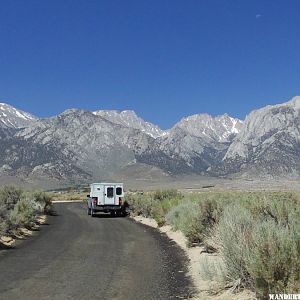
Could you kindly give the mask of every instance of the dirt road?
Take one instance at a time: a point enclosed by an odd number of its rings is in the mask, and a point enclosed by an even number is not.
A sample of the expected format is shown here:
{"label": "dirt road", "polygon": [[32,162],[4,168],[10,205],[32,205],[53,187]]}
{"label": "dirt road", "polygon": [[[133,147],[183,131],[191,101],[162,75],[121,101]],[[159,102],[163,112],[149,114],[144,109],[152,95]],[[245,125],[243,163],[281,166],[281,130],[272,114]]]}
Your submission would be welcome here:
{"label": "dirt road", "polygon": [[137,223],[128,218],[113,218],[106,216],[92,218],[86,215],[85,205],[81,203],[62,203],[54,205],[58,216],[50,216],[46,225],[41,226],[41,230],[27,240],[17,245],[15,249],[0,251],[0,299],[99,299],[103,300],[122,299],[134,300],[149,299],[157,300],[162,299],[188,299],[191,294],[192,287],[186,275],[186,258],[180,249],[164,235],[153,229]]}

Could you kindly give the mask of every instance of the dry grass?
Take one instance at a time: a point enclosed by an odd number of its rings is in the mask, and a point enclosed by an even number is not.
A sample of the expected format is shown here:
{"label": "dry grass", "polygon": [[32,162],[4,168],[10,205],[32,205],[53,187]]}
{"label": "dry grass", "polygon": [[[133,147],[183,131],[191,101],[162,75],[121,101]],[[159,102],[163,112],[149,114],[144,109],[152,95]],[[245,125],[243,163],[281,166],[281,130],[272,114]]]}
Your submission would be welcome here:
{"label": "dry grass", "polygon": [[50,193],[53,200],[54,201],[68,201],[77,200],[81,200],[83,201],[87,199],[87,194],[89,193],[85,192],[69,191],[67,192],[52,192]]}

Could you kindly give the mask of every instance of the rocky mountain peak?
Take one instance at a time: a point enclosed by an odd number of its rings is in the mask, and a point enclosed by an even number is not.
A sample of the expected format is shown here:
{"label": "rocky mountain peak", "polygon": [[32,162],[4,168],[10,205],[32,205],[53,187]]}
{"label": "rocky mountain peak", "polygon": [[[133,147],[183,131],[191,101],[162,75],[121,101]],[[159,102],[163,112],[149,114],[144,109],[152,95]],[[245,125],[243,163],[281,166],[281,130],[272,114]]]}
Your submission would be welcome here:
{"label": "rocky mountain peak", "polygon": [[78,115],[78,116],[83,114],[87,112],[87,111],[81,109],[71,108],[72,109],[67,109],[58,115],[59,116],[77,115]]}
{"label": "rocky mountain peak", "polygon": [[298,96],[285,103],[274,105],[269,105],[260,109],[253,111],[247,116],[242,129],[229,147],[223,159],[223,164],[219,167],[227,174],[239,173],[248,176],[265,176],[269,178],[286,176],[285,178],[299,176],[300,172],[300,101],[300,97]]}
{"label": "rocky mountain peak", "polygon": [[157,126],[149,122],[144,121],[142,118],[138,117],[136,113],[134,111],[130,110],[119,111],[117,110],[99,110],[92,113],[96,115],[106,119],[111,122],[114,123],[124,126],[132,128],[138,129],[154,138],[156,138],[163,135],[164,131]]}
{"label": "rocky mountain peak", "polygon": [[249,156],[249,148],[255,147],[262,143],[266,145],[274,142],[279,134],[283,132],[292,136],[297,140],[300,140],[299,130],[300,128],[300,97],[298,96],[293,98],[289,101],[281,104],[273,105],[269,105],[260,109],[251,112],[246,118],[243,128],[229,148],[227,153],[224,159],[231,158],[236,156],[245,157]]}
{"label": "rocky mountain peak", "polygon": [[292,98],[288,103],[289,103],[296,109],[300,109],[300,96],[296,96]]}
{"label": "rocky mountain peak", "polygon": [[33,115],[18,109],[8,104],[4,103],[0,103],[0,127],[9,128],[20,128],[25,127],[29,125],[33,122],[37,120],[37,117],[33,116]]}
{"label": "rocky mountain peak", "polygon": [[[227,114],[216,116],[205,114],[196,114],[184,118],[169,130],[165,131],[154,125],[141,119],[134,111],[102,110],[94,112],[77,109],[69,109],[57,116],[43,119],[38,119],[31,115],[5,104],[0,104],[0,136],[2,150],[0,156],[0,176],[20,174],[26,178],[34,178],[42,176],[54,177],[59,180],[93,178],[97,179],[118,174],[123,170],[139,168],[140,164],[150,169],[154,167],[168,174],[195,174],[223,176],[270,176],[300,176],[300,97],[298,96],[285,103],[267,106],[251,112],[244,122]],[[22,120],[26,124],[20,126]]]}
{"label": "rocky mountain peak", "polygon": [[184,118],[178,123],[173,127],[182,129],[186,131],[190,134],[194,136],[213,140],[219,142],[227,142],[231,140],[235,135],[239,133],[242,127],[243,122],[239,119],[233,118],[226,114],[214,117],[210,115],[206,114],[196,114]]}

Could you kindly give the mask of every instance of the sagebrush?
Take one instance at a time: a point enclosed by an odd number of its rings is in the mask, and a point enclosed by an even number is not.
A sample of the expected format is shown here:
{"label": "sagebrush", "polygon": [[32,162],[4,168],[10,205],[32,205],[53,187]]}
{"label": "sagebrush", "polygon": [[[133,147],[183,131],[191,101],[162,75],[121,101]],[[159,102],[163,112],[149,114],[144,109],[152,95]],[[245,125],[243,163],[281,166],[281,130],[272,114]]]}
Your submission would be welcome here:
{"label": "sagebrush", "polygon": [[47,193],[41,192],[33,192],[35,193],[26,192],[21,189],[17,188],[13,186],[6,186],[0,189],[0,235],[10,235],[20,227],[31,228],[35,224],[37,216],[40,214],[46,214],[51,212],[52,204],[51,197]]}
{"label": "sagebrush", "polygon": [[175,191],[166,190],[140,194],[136,193],[129,196],[128,201],[134,214],[138,214],[154,218],[161,225],[168,223],[176,230],[181,230],[187,238],[188,245],[201,244],[209,251],[217,252],[220,259],[218,265],[213,265],[210,260],[204,268],[207,278],[212,278],[214,270],[218,270],[219,276],[227,287],[231,285],[236,289],[247,288],[256,292],[258,298],[265,299],[269,293],[296,292],[300,291],[300,194],[295,192],[216,192],[190,193],[182,194]]}

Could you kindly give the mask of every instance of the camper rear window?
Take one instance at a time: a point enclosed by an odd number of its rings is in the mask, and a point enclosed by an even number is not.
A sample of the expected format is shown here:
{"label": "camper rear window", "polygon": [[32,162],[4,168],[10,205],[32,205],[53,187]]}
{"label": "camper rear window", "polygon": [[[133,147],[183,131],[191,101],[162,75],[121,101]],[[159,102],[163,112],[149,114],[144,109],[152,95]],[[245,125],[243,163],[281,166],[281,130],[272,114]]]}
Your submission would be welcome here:
{"label": "camper rear window", "polygon": [[117,187],[116,190],[116,195],[122,195],[122,188],[121,187]]}
{"label": "camper rear window", "polygon": [[107,190],[107,196],[108,198],[112,198],[113,196],[113,187],[108,187]]}

